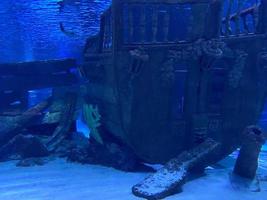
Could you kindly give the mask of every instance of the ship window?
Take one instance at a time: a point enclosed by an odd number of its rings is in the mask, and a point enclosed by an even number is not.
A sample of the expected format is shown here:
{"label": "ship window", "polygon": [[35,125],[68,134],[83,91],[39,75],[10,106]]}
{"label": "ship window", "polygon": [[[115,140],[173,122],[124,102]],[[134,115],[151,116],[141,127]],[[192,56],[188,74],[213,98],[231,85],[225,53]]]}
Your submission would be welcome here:
{"label": "ship window", "polygon": [[103,30],[104,28],[103,32],[104,30],[103,37],[103,47],[104,51],[106,49],[111,49],[112,45],[113,36],[112,27],[112,16],[110,11],[106,13],[101,17],[103,17],[104,25]]}
{"label": "ship window", "polygon": [[243,1],[235,0],[231,1],[229,0],[225,0],[224,3],[223,11],[222,28],[221,32],[222,36],[227,36],[243,34],[252,34],[256,32],[258,13],[258,7],[259,5],[258,0],[253,0]]}
{"label": "ship window", "polygon": [[125,4],[123,8],[123,38],[125,44],[146,43],[167,43],[172,42],[183,41],[188,40],[189,31],[192,26],[192,12],[191,5],[187,4],[176,5],[156,4]]}
{"label": "ship window", "polygon": [[184,109],[184,100],[185,88],[187,73],[188,72],[187,67],[187,66],[182,64],[180,65],[176,65],[175,68],[175,79],[174,84],[172,98],[173,96],[172,102],[173,100],[173,110],[172,108],[173,115],[175,119],[180,119],[183,117]]}
{"label": "ship window", "polygon": [[227,65],[222,61],[217,61],[214,65],[211,70],[211,77],[209,86],[208,101],[207,105],[208,107],[209,112],[212,113],[217,114],[221,112],[221,108],[224,92],[225,87],[226,71],[224,66]]}

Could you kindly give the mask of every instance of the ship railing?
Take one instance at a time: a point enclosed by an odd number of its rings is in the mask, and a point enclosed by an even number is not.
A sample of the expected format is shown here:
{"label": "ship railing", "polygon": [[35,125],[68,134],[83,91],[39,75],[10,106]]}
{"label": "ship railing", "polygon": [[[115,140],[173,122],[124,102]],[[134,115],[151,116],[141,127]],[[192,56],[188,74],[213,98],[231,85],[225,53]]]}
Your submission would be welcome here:
{"label": "ship railing", "polygon": [[[116,26],[114,37],[116,37],[115,42],[119,41],[123,45],[146,44],[155,44],[160,43],[165,44],[179,42],[184,42],[192,40],[197,37],[199,37],[203,34],[204,30],[195,30],[195,24],[197,20],[193,20],[193,12],[197,11],[191,8],[195,5],[198,4],[199,13],[202,13],[198,23],[203,23],[203,28],[205,20],[205,12],[208,8],[211,1],[209,0],[129,0],[125,1],[119,0],[113,0],[113,6],[115,18],[115,22],[114,26]],[[182,26],[183,30],[179,32]],[[202,27],[200,25],[196,28]],[[176,23],[176,26],[172,25]]]}
{"label": "ship railing", "polygon": [[[226,17],[222,19],[222,34],[225,36],[235,35],[246,34],[252,34],[256,33],[256,25],[257,27],[259,5],[255,5],[251,7],[244,10],[239,9],[236,13],[232,14],[228,12]],[[231,4],[228,8],[230,12],[231,6]]]}
{"label": "ship railing", "polygon": [[[109,51],[114,47],[113,51],[129,46],[144,45],[167,45],[189,43],[200,38],[210,39],[211,38],[216,38],[220,36],[233,38],[237,36],[265,34],[267,31],[267,0],[255,0],[255,3],[250,3],[250,7],[244,8],[245,2],[249,2],[242,0],[114,0],[111,8],[104,13],[101,18],[101,29],[102,41],[101,43],[103,51]],[[221,16],[221,10],[226,9],[223,16]]]}
{"label": "ship railing", "polygon": [[257,0],[250,2],[250,6],[246,8],[244,8],[245,3],[249,2],[248,1],[240,0],[224,0],[224,3],[225,15],[222,19],[221,30],[221,36],[228,37],[233,37],[245,35],[253,35],[257,34],[264,33],[264,30],[262,30],[262,25],[264,26],[266,8],[266,4],[265,0],[259,1]]}

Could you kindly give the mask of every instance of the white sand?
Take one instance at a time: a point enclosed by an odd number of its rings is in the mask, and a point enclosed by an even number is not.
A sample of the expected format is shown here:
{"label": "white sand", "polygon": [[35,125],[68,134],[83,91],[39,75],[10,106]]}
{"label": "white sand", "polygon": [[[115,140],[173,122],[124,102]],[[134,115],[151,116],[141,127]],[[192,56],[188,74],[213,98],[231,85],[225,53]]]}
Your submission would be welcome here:
{"label": "white sand", "polygon": [[[15,162],[0,163],[0,200],[131,200],[140,199],[133,196],[131,192],[131,187],[143,179],[148,174],[136,173],[127,173],[104,167],[91,165],[84,165],[69,163],[62,159],[58,159],[48,163],[44,166],[40,166],[27,168],[16,167]],[[206,171],[208,175],[188,183],[184,187],[184,192],[168,198],[166,200],[244,200],[267,200],[267,182],[261,182],[262,192],[256,193],[248,191],[235,191],[229,182],[229,173],[232,169],[226,168],[224,169],[210,169]],[[267,176],[267,160],[261,160],[259,173]],[[230,166],[232,161],[227,160],[222,163]]]}

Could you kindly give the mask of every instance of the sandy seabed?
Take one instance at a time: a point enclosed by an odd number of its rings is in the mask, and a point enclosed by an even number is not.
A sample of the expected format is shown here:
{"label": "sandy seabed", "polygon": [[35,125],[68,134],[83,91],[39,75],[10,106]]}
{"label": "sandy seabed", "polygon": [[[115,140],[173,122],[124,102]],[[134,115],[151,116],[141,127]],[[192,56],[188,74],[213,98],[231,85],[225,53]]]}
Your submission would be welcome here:
{"label": "sandy seabed", "polygon": [[[66,162],[64,159],[56,159],[43,166],[39,166],[26,168],[15,166],[16,161],[0,163],[0,200],[132,200],[141,199],[132,195],[131,191],[131,187],[149,174],[143,173],[129,173],[118,171],[114,169],[95,165],[84,165]],[[170,200],[258,200],[267,200],[267,182],[261,180],[261,192],[253,192],[243,189],[237,190],[233,188],[229,178],[229,174],[233,167],[233,159],[229,158],[219,163],[225,167],[211,168],[206,170],[207,175],[184,185],[184,192],[165,199]],[[263,152],[261,155],[259,171],[257,172],[262,176],[267,176],[267,153]]]}

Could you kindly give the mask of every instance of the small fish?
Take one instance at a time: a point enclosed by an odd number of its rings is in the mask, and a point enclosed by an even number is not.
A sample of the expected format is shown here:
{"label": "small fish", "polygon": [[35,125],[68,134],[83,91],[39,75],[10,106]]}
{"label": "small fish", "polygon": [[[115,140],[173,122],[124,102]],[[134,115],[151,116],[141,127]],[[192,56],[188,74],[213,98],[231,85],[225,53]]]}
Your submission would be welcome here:
{"label": "small fish", "polygon": [[6,90],[5,89],[4,94],[10,94],[14,92],[11,90]]}
{"label": "small fish", "polygon": [[75,37],[77,35],[75,33],[66,31],[65,26],[64,28],[63,22],[60,22],[60,30],[66,35],[71,37]]}
{"label": "small fish", "polygon": [[62,11],[66,5],[78,5],[81,3],[79,1],[71,0],[60,0],[62,1],[58,1],[57,3],[59,6],[59,10]]}
{"label": "small fish", "polygon": [[15,101],[9,104],[12,106],[19,105],[21,104],[21,101]]}

